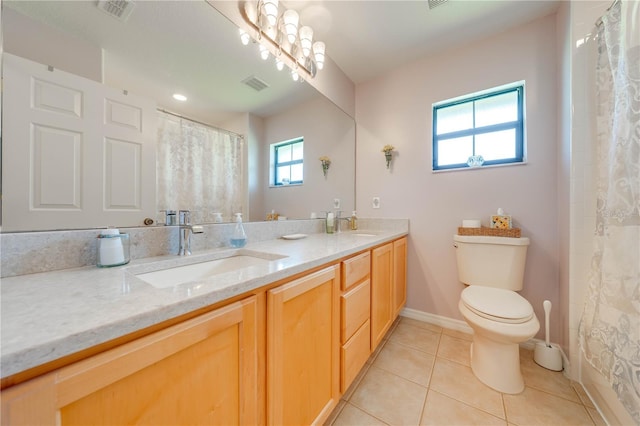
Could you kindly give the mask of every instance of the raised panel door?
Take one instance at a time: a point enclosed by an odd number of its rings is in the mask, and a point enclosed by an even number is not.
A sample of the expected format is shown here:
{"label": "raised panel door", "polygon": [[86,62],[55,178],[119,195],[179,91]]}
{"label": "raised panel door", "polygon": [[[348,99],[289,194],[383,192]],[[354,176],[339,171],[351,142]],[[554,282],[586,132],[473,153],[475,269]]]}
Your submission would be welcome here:
{"label": "raised panel door", "polygon": [[394,241],[393,245],[394,261],[393,298],[394,306],[394,318],[397,317],[404,306],[406,302],[406,285],[407,263],[407,237]]}
{"label": "raised panel door", "polygon": [[391,325],[394,317],[393,300],[393,243],[389,243],[383,246],[372,249],[371,260],[371,350],[373,351],[379,344]]}

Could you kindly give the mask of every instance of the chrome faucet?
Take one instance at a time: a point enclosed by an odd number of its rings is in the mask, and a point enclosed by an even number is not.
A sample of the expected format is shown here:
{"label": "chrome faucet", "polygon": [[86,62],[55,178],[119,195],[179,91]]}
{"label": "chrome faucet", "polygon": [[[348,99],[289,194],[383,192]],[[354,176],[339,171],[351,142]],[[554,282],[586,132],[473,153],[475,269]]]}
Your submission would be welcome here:
{"label": "chrome faucet", "polygon": [[190,214],[190,210],[179,210],[179,248],[178,255],[180,256],[191,255],[191,235],[194,233],[203,233],[203,226],[191,225]]}

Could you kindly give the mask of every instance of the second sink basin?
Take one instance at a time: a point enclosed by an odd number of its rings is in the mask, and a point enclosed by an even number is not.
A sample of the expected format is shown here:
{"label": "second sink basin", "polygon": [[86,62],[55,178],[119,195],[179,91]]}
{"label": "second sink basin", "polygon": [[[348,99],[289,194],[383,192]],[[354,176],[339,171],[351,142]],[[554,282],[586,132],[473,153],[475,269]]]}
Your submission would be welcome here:
{"label": "second sink basin", "polygon": [[152,285],[157,288],[167,288],[176,286],[182,284],[206,279],[216,275],[239,270],[259,265],[265,265],[274,260],[286,257],[277,255],[259,256],[239,253],[227,257],[181,266],[177,266],[150,272],[136,274],[136,277]]}

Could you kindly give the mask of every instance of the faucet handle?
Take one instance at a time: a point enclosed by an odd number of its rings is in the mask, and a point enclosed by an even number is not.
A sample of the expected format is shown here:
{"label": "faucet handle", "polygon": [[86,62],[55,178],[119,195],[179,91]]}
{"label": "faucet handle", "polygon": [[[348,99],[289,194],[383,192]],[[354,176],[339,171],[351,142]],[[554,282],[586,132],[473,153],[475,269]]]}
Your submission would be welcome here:
{"label": "faucet handle", "polygon": [[188,210],[179,210],[179,224],[182,225],[190,225],[190,211]]}

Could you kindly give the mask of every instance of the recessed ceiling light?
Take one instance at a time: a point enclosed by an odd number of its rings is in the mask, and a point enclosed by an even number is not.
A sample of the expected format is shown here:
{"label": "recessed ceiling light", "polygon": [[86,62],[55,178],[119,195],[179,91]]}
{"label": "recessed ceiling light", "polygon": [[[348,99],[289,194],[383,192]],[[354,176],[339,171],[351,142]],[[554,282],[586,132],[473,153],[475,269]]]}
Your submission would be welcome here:
{"label": "recessed ceiling light", "polygon": [[175,100],[182,101],[186,101],[187,99],[187,97],[181,94],[177,93],[172,95]]}

